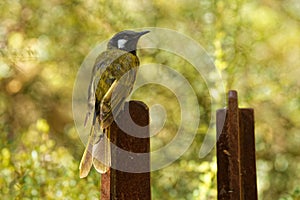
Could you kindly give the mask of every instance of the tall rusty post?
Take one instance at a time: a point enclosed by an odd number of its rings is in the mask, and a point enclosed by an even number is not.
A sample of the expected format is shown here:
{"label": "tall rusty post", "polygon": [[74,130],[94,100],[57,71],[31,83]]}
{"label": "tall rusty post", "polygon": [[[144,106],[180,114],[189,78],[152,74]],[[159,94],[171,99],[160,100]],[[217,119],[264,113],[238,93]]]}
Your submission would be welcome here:
{"label": "tall rusty post", "polygon": [[[111,126],[111,141],[114,145],[111,150],[112,158],[112,167],[107,173],[102,175],[101,180],[101,200],[137,200],[141,199],[146,200],[151,200],[150,170],[150,147],[149,118],[149,111],[147,107],[144,103],[137,101],[125,102],[125,109],[118,115],[118,123],[114,122]],[[135,167],[142,171],[137,173],[130,171],[131,172],[122,171],[122,166],[128,169],[132,166],[132,159],[134,159]],[[125,157],[122,154],[123,150],[127,152],[136,153],[137,157],[132,158],[131,156]],[[133,125],[132,122],[133,121],[137,126]],[[134,137],[133,135],[137,136],[139,137]]]}
{"label": "tall rusty post", "polygon": [[240,109],[238,106],[238,97],[237,92],[231,90],[228,94],[228,109],[221,109],[217,111],[217,163],[218,169],[217,173],[218,191],[218,200],[257,200],[256,166],[255,155],[254,117],[254,110],[249,108],[245,109]]}

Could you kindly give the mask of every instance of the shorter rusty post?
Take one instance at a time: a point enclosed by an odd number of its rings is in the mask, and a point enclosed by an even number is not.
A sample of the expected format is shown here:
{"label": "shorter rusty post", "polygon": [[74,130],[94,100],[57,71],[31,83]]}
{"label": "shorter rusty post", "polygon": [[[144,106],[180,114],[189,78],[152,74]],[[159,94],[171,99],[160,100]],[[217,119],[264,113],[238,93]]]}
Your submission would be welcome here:
{"label": "shorter rusty post", "polygon": [[[111,141],[114,145],[111,150],[112,154],[112,167],[108,173],[102,175],[101,182],[101,200],[136,200],[140,199],[147,200],[151,200],[150,171],[150,135],[148,126],[149,124],[149,111],[147,107],[144,103],[136,101],[125,102],[125,109],[118,115],[118,123],[114,122],[111,126]],[[122,171],[123,167],[128,170],[135,168],[142,171],[138,173]],[[138,157],[125,156],[121,153],[125,152],[135,153]],[[132,162],[137,163],[132,167]],[[137,126],[133,125],[133,121]],[[133,135],[137,136],[139,137],[134,137]]]}
{"label": "shorter rusty post", "polygon": [[255,157],[254,121],[254,114],[253,109],[238,109],[238,96],[236,91],[229,91],[228,98],[228,109],[221,109],[217,111],[217,163],[218,169],[217,173],[218,189],[218,200],[257,200],[256,170]]}
{"label": "shorter rusty post", "polygon": [[217,133],[219,137],[217,143],[217,161],[218,169],[217,173],[218,185],[218,199],[231,200],[236,200],[240,199],[240,167],[239,158],[240,154],[239,143],[239,123],[238,104],[237,93],[234,91],[230,91],[228,97],[228,109],[222,109],[217,111]]}

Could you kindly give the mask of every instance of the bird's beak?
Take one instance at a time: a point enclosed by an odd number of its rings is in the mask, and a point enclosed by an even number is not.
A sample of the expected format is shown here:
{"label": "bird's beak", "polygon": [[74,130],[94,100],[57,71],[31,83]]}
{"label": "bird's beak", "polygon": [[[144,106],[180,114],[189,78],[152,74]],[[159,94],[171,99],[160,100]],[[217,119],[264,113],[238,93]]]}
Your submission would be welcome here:
{"label": "bird's beak", "polygon": [[142,37],[141,36],[146,34],[150,32],[151,31],[140,31],[142,32],[138,32],[138,37]]}

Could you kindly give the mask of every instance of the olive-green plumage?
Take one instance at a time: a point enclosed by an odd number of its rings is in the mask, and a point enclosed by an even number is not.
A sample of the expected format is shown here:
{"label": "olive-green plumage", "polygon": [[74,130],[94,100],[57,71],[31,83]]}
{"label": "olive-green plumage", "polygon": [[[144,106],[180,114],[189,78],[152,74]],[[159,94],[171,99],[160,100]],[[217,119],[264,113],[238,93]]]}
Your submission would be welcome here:
{"label": "olive-green plumage", "polygon": [[[113,111],[117,114],[122,107],[122,103],[124,103],[125,98],[129,95],[133,87],[135,80],[137,69],[139,65],[139,60],[137,56],[122,50],[115,49],[102,53],[97,59],[97,61],[100,65],[107,66],[105,70],[101,75],[100,81],[98,83],[95,94],[96,95],[96,113],[100,113],[101,125],[100,123],[101,128],[105,128],[111,124],[113,120],[111,106],[112,106],[117,110]],[[104,98],[107,93],[114,83],[118,84],[113,87],[114,91],[112,91],[112,97],[107,99]],[[107,63],[102,63],[104,59]],[[101,106],[97,106],[97,102],[99,105]],[[102,100],[102,105],[100,104]],[[99,109],[102,108],[102,110]]]}
{"label": "olive-green plumage", "polygon": [[105,173],[108,169],[110,165],[110,146],[109,142],[110,134],[109,127],[115,118],[123,108],[125,100],[131,93],[136,77],[137,71],[139,64],[139,60],[136,54],[136,46],[139,38],[149,31],[140,32],[124,31],[115,35],[109,42],[106,50],[97,57],[94,66],[88,92],[88,111],[85,122],[86,124],[91,114],[93,114],[93,120],[87,145],[80,164],[80,177],[82,178],[87,176],[92,165],[93,165],[98,172]]}

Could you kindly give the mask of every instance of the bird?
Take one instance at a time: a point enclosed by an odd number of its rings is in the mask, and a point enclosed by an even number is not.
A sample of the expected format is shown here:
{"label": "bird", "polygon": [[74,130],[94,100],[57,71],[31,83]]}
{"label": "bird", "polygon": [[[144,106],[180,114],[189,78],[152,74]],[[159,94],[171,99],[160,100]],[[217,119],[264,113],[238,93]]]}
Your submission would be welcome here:
{"label": "bird", "polygon": [[109,140],[110,136],[110,126],[116,117],[124,107],[124,103],[126,99],[130,94],[133,88],[140,62],[136,52],[137,44],[141,36],[144,35],[151,31],[145,31],[137,32],[129,30],[124,30],[114,35],[109,41],[107,45],[107,49],[98,56],[93,67],[90,83],[88,89],[88,110],[85,119],[84,126],[86,127],[91,115],[93,116],[88,141],[79,166],[79,175],[81,179],[89,175],[92,165],[100,173],[102,174],[108,171],[111,163],[111,159],[110,144]]}

